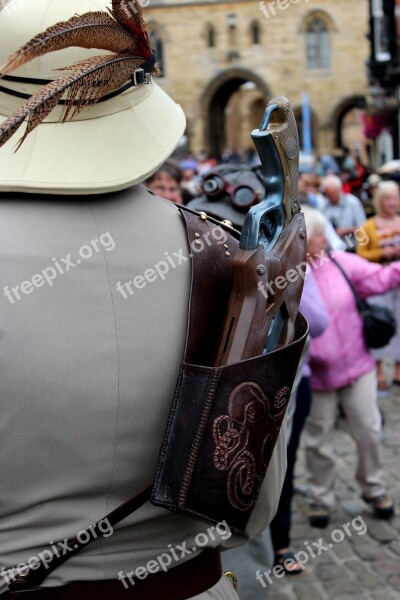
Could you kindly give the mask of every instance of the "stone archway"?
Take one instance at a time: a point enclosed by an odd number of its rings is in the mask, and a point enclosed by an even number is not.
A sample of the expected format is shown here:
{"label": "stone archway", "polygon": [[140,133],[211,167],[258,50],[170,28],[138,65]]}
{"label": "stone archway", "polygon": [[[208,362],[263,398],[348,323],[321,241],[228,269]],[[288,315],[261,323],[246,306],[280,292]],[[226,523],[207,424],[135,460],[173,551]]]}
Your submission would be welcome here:
{"label": "stone archway", "polygon": [[338,149],[344,145],[343,136],[343,121],[348,113],[354,109],[364,109],[366,106],[366,100],[364,96],[354,95],[343,99],[335,108],[332,114],[331,122],[334,128],[335,134],[335,144]]}
{"label": "stone archway", "polygon": [[234,93],[238,91],[240,87],[248,82],[252,82],[258,89],[261,93],[266,105],[271,96],[270,89],[260,76],[247,69],[241,68],[232,68],[221,73],[208,83],[204,91],[200,100],[201,111],[202,115],[202,122],[204,123],[203,144],[204,149],[212,156],[219,156],[226,145],[226,125],[224,112],[228,102]]}
{"label": "stone archway", "polygon": [[332,112],[331,122],[334,133],[334,143],[337,149],[348,147],[354,156],[359,156],[364,163],[369,162],[369,142],[364,136],[362,120],[362,112],[366,106],[366,101],[365,97],[356,95],[342,99]]}

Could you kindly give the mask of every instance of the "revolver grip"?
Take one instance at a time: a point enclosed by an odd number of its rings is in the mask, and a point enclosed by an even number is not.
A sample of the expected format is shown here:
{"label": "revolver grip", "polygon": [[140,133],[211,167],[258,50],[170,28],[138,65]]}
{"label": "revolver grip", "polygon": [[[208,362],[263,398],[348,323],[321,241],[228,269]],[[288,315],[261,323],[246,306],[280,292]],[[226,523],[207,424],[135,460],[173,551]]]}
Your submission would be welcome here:
{"label": "revolver grip", "polygon": [[[299,147],[297,126],[291,106],[288,100],[282,96],[273,101],[279,105],[279,110],[271,114],[271,126],[277,121],[277,129],[275,138],[278,151],[281,158],[285,179],[289,178],[289,183],[285,192],[285,196],[284,203],[287,216],[287,222],[291,220],[292,216],[300,210],[300,206],[298,198],[298,181],[299,159]],[[284,125],[281,124],[282,117],[283,115]],[[290,194],[287,198],[287,193]]]}
{"label": "revolver grip", "polygon": [[290,103],[287,98],[280,96],[270,101],[267,105],[264,117],[258,130],[253,131],[251,135],[259,153],[265,171],[268,173],[268,164],[271,160],[271,156],[266,153],[265,136],[268,135],[273,143],[280,159],[281,172],[284,182],[284,195],[283,202],[286,213],[286,219],[287,223],[291,221],[292,216],[300,210],[300,204],[298,198],[299,141],[298,140],[298,132],[295,118]]}

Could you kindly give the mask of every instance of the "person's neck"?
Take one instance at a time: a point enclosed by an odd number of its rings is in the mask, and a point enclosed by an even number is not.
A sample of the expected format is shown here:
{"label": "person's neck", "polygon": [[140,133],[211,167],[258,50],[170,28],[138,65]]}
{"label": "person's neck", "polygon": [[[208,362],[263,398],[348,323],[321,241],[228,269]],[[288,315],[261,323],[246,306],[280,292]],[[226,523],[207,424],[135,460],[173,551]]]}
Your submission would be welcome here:
{"label": "person's neck", "polygon": [[397,213],[391,213],[383,212],[381,211],[378,215],[381,220],[386,221],[391,221],[397,217]]}

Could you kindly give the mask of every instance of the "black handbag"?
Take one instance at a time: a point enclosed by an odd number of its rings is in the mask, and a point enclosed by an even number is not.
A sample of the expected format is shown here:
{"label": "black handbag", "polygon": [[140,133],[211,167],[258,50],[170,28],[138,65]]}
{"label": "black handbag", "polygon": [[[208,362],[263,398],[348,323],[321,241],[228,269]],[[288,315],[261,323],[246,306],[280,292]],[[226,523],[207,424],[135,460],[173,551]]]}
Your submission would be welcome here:
{"label": "black handbag", "polygon": [[331,260],[341,272],[348,283],[354,295],[359,313],[363,321],[364,327],[364,335],[367,347],[373,349],[381,348],[386,346],[390,342],[391,338],[395,335],[397,327],[396,320],[392,312],[389,308],[370,304],[367,300],[361,299],[353,284],[339,263],[328,253]]}
{"label": "black handbag", "polygon": [[391,310],[386,307],[383,307],[371,304],[364,300],[360,300],[360,305],[359,310],[364,322],[364,333],[367,345],[370,348],[381,348],[387,345],[396,332],[397,326],[395,318]]}

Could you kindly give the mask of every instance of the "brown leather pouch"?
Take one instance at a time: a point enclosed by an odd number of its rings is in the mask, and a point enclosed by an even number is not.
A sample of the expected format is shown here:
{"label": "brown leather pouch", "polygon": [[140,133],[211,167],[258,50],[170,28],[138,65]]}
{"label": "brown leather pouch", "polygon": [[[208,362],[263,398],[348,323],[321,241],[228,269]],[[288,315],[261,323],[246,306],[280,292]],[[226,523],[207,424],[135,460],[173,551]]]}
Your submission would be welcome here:
{"label": "brown leather pouch", "polygon": [[[221,323],[230,293],[232,265],[228,255],[236,253],[237,241],[229,236],[228,244],[229,252],[217,247],[207,250],[207,265],[214,264],[214,277],[204,278],[201,254],[193,257],[192,286],[188,331],[184,360],[182,364],[165,434],[160,453],[156,476],[151,498],[152,503],[178,513],[214,523],[225,521],[233,532],[240,533],[244,532],[260,490],[279,433],[308,329],[306,320],[299,313],[295,327],[295,341],[289,345],[267,354],[225,366],[212,367],[219,332],[214,323]],[[188,226],[189,244],[205,234],[211,225],[189,213],[183,212]],[[212,259],[208,252],[213,252]]]}

